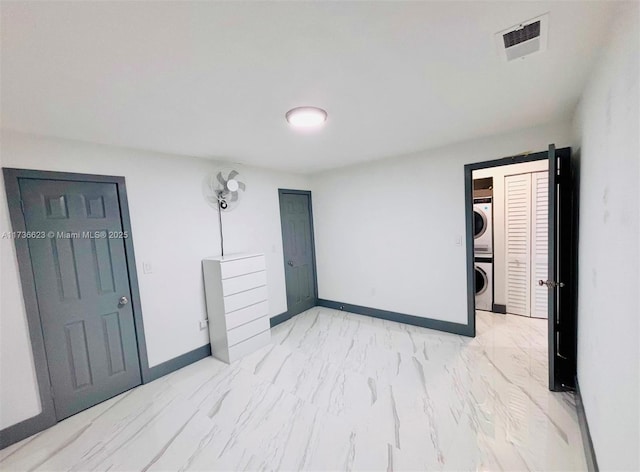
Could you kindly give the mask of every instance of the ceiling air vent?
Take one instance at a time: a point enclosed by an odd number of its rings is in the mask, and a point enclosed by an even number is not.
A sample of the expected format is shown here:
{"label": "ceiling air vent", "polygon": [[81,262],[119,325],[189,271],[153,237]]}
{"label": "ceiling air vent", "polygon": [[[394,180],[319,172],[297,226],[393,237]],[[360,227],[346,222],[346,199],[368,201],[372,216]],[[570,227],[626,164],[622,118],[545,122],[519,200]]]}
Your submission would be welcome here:
{"label": "ceiling air vent", "polygon": [[506,61],[511,61],[515,59],[523,58],[532,54],[547,50],[548,13],[521,23],[499,32],[495,35],[499,53]]}

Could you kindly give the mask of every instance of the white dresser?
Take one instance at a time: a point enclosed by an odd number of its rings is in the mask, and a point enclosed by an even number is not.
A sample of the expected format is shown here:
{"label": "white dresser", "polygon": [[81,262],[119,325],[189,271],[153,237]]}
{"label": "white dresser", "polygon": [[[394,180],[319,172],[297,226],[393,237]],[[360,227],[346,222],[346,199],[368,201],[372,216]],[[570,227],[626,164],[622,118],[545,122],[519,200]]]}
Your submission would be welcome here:
{"label": "white dresser", "polygon": [[270,342],[270,321],[268,311],[268,297],[264,254],[234,254],[203,259],[203,269],[211,348],[213,356],[228,363],[232,362]]}

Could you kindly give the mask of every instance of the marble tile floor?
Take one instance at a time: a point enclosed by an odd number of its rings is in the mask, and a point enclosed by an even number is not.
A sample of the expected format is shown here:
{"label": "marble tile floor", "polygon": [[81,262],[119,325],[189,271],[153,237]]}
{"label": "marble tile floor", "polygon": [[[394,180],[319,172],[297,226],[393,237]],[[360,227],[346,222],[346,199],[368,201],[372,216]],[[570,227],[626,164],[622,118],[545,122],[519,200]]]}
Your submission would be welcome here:
{"label": "marble tile floor", "polygon": [[314,308],[272,329],[272,344],[229,366],[210,357],[86,410],[30,438],[0,451],[0,470],[110,471],[273,470],[364,471],[587,470],[573,396],[547,391],[546,320],[477,312],[477,337],[473,339],[324,308]]}

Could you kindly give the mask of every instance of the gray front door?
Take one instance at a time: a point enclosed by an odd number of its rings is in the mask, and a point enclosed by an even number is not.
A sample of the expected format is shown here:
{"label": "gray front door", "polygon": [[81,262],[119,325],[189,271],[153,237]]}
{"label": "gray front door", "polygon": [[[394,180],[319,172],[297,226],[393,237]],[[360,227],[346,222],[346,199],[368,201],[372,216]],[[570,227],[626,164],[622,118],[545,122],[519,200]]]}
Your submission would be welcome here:
{"label": "gray front door", "polygon": [[124,242],[128,234],[123,234],[117,188],[117,184],[55,180],[26,179],[20,178],[19,183],[26,228],[31,233],[28,242],[56,414],[58,421],[140,384],[141,379]]}
{"label": "gray front door", "polygon": [[316,289],[311,211],[311,198],[310,193],[280,191],[280,207],[285,267],[285,275],[287,296],[288,314],[295,315],[315,306],[317,296]]}

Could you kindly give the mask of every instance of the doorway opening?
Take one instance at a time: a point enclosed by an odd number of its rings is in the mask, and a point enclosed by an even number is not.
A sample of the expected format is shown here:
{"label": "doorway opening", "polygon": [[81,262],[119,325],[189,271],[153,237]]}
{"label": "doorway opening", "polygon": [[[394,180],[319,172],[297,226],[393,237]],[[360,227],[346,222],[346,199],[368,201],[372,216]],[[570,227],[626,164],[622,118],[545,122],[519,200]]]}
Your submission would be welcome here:
{"label": "doorway opening", "polygon": [[557,150],[551,144],[548,151],[528,154],[466,165],[465,170],[468,318],[475,332],[477,323],[492,323],[498,320],[529,326],[537,333],[542,346],[546,345],[549,371],[549,389],[554,391],[575,389],[576,355],[576,333],[577,253],[577,185],[569,147]]}
{"label": "doorway opening", "polygon": [[539,286],[538,281],[547,279],[548,265],[548,159],[541,159],[533,161],[473,170],[474,253],[476,288],[476,310],[529,317],[547,319],[548,314],[546,286]]}

